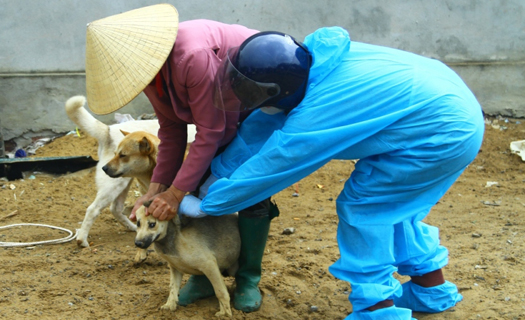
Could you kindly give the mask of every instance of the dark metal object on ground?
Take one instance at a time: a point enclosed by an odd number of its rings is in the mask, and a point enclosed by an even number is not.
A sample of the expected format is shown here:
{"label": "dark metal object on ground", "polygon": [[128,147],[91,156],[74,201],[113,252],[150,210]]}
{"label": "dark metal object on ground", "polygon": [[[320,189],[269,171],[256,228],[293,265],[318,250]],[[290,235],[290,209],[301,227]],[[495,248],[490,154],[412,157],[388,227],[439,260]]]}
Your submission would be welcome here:
{"label": "dark metal object on ground", "polygon": [[62,174],[74,172],[92,167],[96,165],[97,161],[90,156],[67,156],[63,157],[39,157],[9,158],[0,158],[0,177],[6,176],[8,180],[14,180],[23,178],[22,172],[43,172],[55,174]]}

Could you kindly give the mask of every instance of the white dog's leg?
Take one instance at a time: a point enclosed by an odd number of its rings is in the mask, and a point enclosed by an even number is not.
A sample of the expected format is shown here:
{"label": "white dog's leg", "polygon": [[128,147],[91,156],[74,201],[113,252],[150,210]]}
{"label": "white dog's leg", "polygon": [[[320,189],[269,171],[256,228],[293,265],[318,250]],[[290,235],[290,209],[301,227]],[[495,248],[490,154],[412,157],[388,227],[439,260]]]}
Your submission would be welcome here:
{"label": "white dog's leg", "polygon": [[220,307],[220,311],[215,314],[215,316],[220,317],[229,316],[227,317],[232,317],[232,313],[230,305],[230,297],[228,291],[221,273],[218,267],[216,260],[214,258],[209,260],[206,266],[202,270],[207,277],[210,281],[213,286],[216,296],[219,302]]}
{"label": "white dog's leg", "polygon": [[[88,208],[81,226],[78,232],[77,239],[77,245],[84,247],[89,247],[89,244],[87,240],[89,232],[96,219],[103,209],[107,207],[111,204],[121,195],[124,190],[129,190],[130,180],[129,178],[117,178],[125,180],[115,181],[107,180],[112,178],[106,176],[101,178],[97,174],[96,178],[97,192],[96,198]],[[135,228],[136,228],[130,221],[129,223]],[[104,175],[104,173],[100,170]]]}
{"label": "white dog's leg", "polygon": [[[113,215],[118,222],[127,228],[131,231],[136,231],[136,225],[129,220],[128,216],[131,212],[131,207],[128,212],[124,206],[131,184],[132,180],[131,178],[124,189],[120,191],[120,192],[114,201],[111,203],[110,210]],[[120,179],[129,179],[127,178],[117,178]]]}
{"label": "white dog's leg", "polygon": [[95,199],[92,204],[88,207],[83,221],[81,227],[78,232],[77,237],[77,245],[84,247],[90,247],[87,239],[89,232],[96,219],[99,215],[103,209],[110,205],[111,201],[112,201],[111,194],[106,194],[100,191],[99,190]]}
{"label": "white dog's leg", "polygon": [[178,299],[178,295],[181,284],[182,277],[182,273],[177,270],[170,265],[170,291],[168,299],[165,305],[162,306],[161,309],[166,310],[175,311],[177,307]]}

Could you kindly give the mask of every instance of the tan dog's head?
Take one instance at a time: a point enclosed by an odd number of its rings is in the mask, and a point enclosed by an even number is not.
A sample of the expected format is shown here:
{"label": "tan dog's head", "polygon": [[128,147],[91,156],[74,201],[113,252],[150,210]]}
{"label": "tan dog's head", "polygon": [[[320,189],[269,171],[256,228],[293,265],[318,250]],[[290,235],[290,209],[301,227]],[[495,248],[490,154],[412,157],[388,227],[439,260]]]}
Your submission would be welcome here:
{"label": "tan dog's head", "polygon": [[158,137],[143,131],[137,131],[129,133],[121,130],[125,137],[119,144],[115,153],[115,155],[102,169],[106,174],[113,178],[122,177],[138,177],[142,175],[151,175],[156,164],[156,159],[159,141]]}
{"label": "tan dog's head", "polygon": [[143,206],[136,211],[137,227],[135,241],[135,245],[140,248],[145,249],[149,247],[155,241],[163,239],[167,235],[168,225],[169,221],[160,221],[151,215],[146,216],[145,207]]}

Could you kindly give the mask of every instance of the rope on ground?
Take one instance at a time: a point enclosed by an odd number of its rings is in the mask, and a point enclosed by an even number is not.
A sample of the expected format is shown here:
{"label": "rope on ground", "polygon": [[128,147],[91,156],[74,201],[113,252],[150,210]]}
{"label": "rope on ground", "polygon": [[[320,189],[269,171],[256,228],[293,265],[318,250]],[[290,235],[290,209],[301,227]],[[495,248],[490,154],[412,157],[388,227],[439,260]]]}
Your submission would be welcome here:
{"label": "rope on ground", "polygon": [[5,229],[22,226],[20,227],[29,226],[43,227],[61,230],[70,234],[64,238],[48,240],[32,242],[0,242],[0,247],[19,247],[39,245],[48,244],[56,244],[68,242],[76,238],[79,229],[76,229],[75,233],[67,229],[55,226],[47,225],[43,224],[23,223],[18,224],[14,224],[0,227],[0,230]]}

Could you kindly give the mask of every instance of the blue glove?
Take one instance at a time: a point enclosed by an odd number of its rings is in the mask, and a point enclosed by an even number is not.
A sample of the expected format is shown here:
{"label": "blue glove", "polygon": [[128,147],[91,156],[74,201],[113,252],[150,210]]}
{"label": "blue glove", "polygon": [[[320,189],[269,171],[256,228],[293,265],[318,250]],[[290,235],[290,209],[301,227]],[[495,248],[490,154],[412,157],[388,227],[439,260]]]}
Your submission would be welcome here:
{"label": "blue glove", "polygon": [[181,214],[194,218],[201,218],[207,215],[206,214],[200,209],[200,205],[202,200],[192,195],[186,195],[183,199],[179,206],[178,213]]}
{"label": "blue glove", "polygon": [[394,303],[396,307],[407,308],[418,312],[435,313],[444,311],[454,306],[464,298],[458,292],[456,285],[447,281],[441,285],[427,288],[414,284],[411,280],[402,285],[403,293],[401,297],[394,297]]}
{"label": "blue glove", "polygon": [[202,199],[208,194],[208,190],[209,188],[214,182],[218,180],[218,176],[217,178],[214,174],[211,174],[204,183],[199,189],[199,191],[198,198]]}
{"label": "blue glove", "polygon": [[373,311],[364,310],[356,312],[351,313],[345,320],[417,320],[414,318],[412,318],[412,311],[408,309],[400,308],[396,306],[380,309]]}

